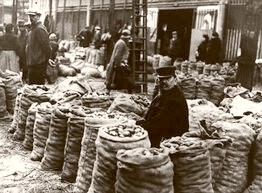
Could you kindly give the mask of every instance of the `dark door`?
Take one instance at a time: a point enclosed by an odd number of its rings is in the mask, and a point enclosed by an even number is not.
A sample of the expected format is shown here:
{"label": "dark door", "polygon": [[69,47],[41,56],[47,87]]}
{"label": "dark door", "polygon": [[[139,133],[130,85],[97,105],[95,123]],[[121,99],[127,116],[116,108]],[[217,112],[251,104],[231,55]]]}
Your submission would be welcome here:
{"label": "dark door", "polygon": [[193,9],[177,9],[173,10],[160,10],[159,12],[158,27],[158,31],[160,31],[163,24],[167,24],[167,29],[170,39],[172,31],[176,30],[178,33],[178,35],[181,40],[183,44],[183,55],[184,59],[188,59],[189,55],[190,45],[191,32],[192,26],[193,13]]}

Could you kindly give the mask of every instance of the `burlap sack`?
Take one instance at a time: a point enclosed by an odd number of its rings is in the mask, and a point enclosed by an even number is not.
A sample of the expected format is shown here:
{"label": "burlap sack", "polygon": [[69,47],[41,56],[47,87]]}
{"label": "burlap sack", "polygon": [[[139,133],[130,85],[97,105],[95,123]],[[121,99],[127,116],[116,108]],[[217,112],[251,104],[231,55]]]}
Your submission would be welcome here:
{"label": "burlap sack", "polygon": [[14,139],[23,141],[25,136],[25,133],[26,119],[28,115],[28,110],[32,103],[37,102],[45,102],[50,100],[50,97],[51,93],[47,87],[43,85],[26,85],[23,91],[20,104],[20,108],[18,122],[18,126],[16,131],[13,136]]}
{"label": "burlap sack", "polygon": [[33,148],[33,131],[35,120],[35,118],[38,106],[38,103],[33,103],[29,109],[28,110],[28,114],[26,122],[25,134],[25,138],[23,142],[23,147],[28,150],[32,150]]}
{"label": "burlap sack", "polygon": [[98,137],[96,141],[96,147],[97,151],[96,158],[92,175],[92,180],[91,185],[87,193],[93,193],[97,192],[104,193],[115,192],[114,186],[116,179],[117,164],[116,155],[118,150],[123,149],[127,149],[125,150],[141,147],[150,148],[150,143],[147,131],[143,130],[140,126],[132,125],[120,125],[105,127],[99,129]]}
{"label": "burlap sack", "polygon": [[172,161],[174,165],[174,192],[185,193],[193,192],[202,193],[214,193],[212,183],[211,168],[210,155],[206,145],[203,141],[198,141],[193,138],[181,137],[173,137],[173,138],[163,141],[160,146],[164,148],[167,148],[170,154]]}
{"label": "burlap sack", "polygon": [[93,93],[88,93],[84,94],[81,98],[82,104],[87,107],[96,108],[106,108],[106,109],[112,104],[114,97],[108,95],[104,93],[103,93],[91,92]]}
{"label": "burlap sack", "polygon": [[164,149],[159,149],[153,148],[149,149],[145,148],[138,148],[130,150],[119,150],[117,153],[117,171],[115,187],[115,192],[120,193],[132,192],[135,193],[150,193],[148,192],[157,193],[173,193],[173,174],[174,176],[173,168],[173,164],[169,157],[168,151]]}
{"label": "burlap sack", "polygon": [[51,119],[51,115],[53,108],[53,106],[48,102],[44,102],[40,104],[39,105],[36,114],[35,118],[35,122],[33,130],[33,149],[30,156],[30,159],[34,161],[41,161],[44,155],[44,151],[49,132],[50,123]]}
{"label": "burlap sack", "polygon": [[224,131],[226,136],[229,136],[233,140],[231,144],[227,147],[226,152],[226,156],[223,162],[223,166],[217,177],[215,181],[214,188],[215,192],[220,193],[239,193],[244,191],[247,185],[248,181],[248,169],[249,157],[251,146],[254,141],[255,137],[255,132],[248,126],[244,124],[228,122],[218,121],[211,126],[217,128],[222,128]]}
{"label": "burlap sack", "polygon": [[214,76],[216,77],[212,77],[210,81],[211,83],[211,90],[210,101],[214,103],[214,104],[218,106],[221,101],[222,101],[224,96],[225,80],[222,76]]}
{"label": "burlap sack", "polygon": [[210,100],[211,90],[211,83],[209,78],[205,77],[204,77],[200,79],[199,79],[197,83],[197,94],[196,98],[199,99],[203,99]]}
{"label": "burlap sack", "polygon": [[3,79],[3,81],[5,85],[6,103],[8,112],[11,114],[15,113],[14,112],[16,98],[17,94],[17,90],[21,88],[22,86],[22,81],[21,76],[17,73],[12,72],[7,70],[5,74],[7,75],[5,79]]}
{"label": "burlap sack", "polygon": [[16,98],[14,111],[13,118],[12,122],[8,131],[10,133],[14,133],[16,130],[18,126],[19,115],[20,107],[20,103],[22,95],[22,89],[18,89]]}
{"label": "burlap sack", "polygon": [[144,97],[137,95],[125,94],[121,94],[116,97],[111,105],[108,109],[108,112],[112,112],[115,110],[125,113],[131,113],[131,112],[135,113],[140,116],[141,116],[145,113],[149,106],[150,102],[146,97]]}
{"label": "burlap sack", "polygon": [[61,181],[64,182],[64,181],[69,182],[75,182],[76,177],[78,168],[78,164],[80,153],[81,147],[81,143],[84,131],[84,120],[87,115],[92,112],[90,109],[82,106],[72,106],[74,107],[70,108],[70,113],[69,118],[67,124],[67,134],[64,153],[64,162],[62,170]]}
{"label": "burlap sack", "polygon": [[8,115],[7,107],[6,102],[5,86],[5,85],[2,81],[1,79],[0,82],[0,100],[1,98],[0,102],[1,100],[0,105],[0,117],[3,117]]}
{"label": "burlap sack", "polygon": [[64,152],[65,144],[67,133],[67,123],[69,115],[68,116],[70,104],[66,103],[64,104],[55,106],[53,111],[51,117],[49,132],[48,138],[46,142],[45,153],[43,158],[41,162],[41,168],[44,170],[62,170],[62,168],[64,160]]}
{"label": "burlap sack", "polygon": [[92,177],[92,174],[96,157],[96,149],[95,142],[97,138],[99,128],[103,126],[116,124],[121,122],[126,121],[126,119],[122,117],[117,116],[113,116],[113,114],[102,113],[100,112],[96,112],[87,116],[86,115],[84,126],[84,132],[81,144],[81,151],[78,166],[77,176],[75,185],[74,190],[75,193],[86,193],[88,190],[90,186]]}
{"label": "burlap sack", "polygon": [[184,78],[180,80],[179,85],[181,88],[181,89],[183,92],[186,99],[195,99],[196,97],[196,80],[192,77],[187,77],[185,76]]}
{"label": "burlap sack", "polygon": [[201,103],[197,104],[199,105],[194,105],[191,107],[189,107],[189,124],[190,126],[189,131],[199,130],[199,121],[204,120],[205,120],[207,127],[209,127],[215,122],[219,120],[221,120],[221,116],[219,116],[225,113],[217,107],[212,103],[208,101],[204,100],[201,100]]}
{"label": "burlap sack", "polygon": [[249,168],[252,168],[253,172],[252,171],[253,176],[251,176],[252,183],[250,184],[244,192],[245,193],[253,193],[262,192],[262,132],[260,131],[257,136],[255,141],[254,148],[254,157],[251,163],[253,165]]}

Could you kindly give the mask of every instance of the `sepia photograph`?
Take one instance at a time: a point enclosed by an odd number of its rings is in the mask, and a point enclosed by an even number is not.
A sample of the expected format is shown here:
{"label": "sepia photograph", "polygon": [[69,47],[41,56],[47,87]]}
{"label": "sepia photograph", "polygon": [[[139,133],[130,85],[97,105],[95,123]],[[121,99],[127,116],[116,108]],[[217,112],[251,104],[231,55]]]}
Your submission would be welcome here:
{"label": "sepia photograph", "polygon": [[0,0],[0,193],[262,193],[262,129],[262,76],[262,0]]}

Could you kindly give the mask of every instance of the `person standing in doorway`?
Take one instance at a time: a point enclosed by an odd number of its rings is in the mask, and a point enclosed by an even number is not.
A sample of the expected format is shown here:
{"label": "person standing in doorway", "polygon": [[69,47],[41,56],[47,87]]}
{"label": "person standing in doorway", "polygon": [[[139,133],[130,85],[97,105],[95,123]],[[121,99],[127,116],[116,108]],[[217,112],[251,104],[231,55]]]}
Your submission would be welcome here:
{"label": "person standing in doorway", "polygon": [[41,14],[39,11],[35,10],[29,10],[27,13],[29,16],[31,23],[31,30],[29,34],[28,42],[27,47],[27,51],[26,56],[27,54],[28,72],[29,84],[45,84],[46,70],[48,61],[50,57],[51,50],[49,40],[48,34],[44,25],[40,22],[40,18]]}
{"label": "person standing in doorway", "polygon": [[169,44],[168,53],[169,57],[171,57],[172,58],[171,63],[172,65],[176,59],[179,58],[183,58],[182,55],[182,43],[180,39],[178,37],[177,31],[173,31],[172,34],[172,38],[170,40]]}
{"label": "person standing in doorway", "polygon": [[168,55],[169,39],[168,30],[167,32],[168,28],[167,30],[168,27],[167,24],[163,24],[161,31],[159,32],[160,48],[159,54],[163,56],[167,56]]}

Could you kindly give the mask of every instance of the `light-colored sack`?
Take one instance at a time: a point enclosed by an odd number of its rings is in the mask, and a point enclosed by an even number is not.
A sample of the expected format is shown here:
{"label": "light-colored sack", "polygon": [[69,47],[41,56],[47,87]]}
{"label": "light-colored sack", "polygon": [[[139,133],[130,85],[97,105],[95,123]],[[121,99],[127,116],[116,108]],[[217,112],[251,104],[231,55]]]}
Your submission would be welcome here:
{"label": "light-colored sack", "polygon": [[117,193],[124,193],[129,192],[140,193],[150,193],[148,192],[157,193],[174,193],[173,184],[173,174],[174,176],[173,168],[173,164],[171,161],[167,150],[163,149],[149,148],[137,148],[130,150],[119,150],[117,153],[117,171],[115,187]]}

